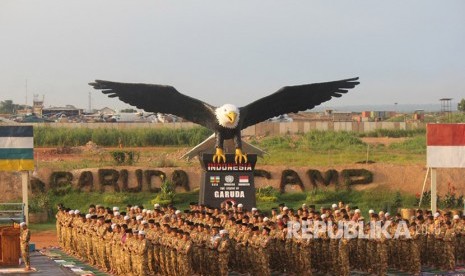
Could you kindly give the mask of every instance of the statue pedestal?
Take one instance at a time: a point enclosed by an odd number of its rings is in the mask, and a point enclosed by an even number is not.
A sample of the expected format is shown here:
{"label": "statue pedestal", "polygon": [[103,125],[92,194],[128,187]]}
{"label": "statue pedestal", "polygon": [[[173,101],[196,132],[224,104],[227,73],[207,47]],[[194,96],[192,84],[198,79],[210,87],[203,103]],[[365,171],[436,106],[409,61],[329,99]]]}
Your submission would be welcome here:
{"label": "statue pedestal", "polygon": [[219,208],[221,204],[229,201],[235,204],[243,203],[243,207],[249,210],[253,207],[256,207],[256,198],[253,173],[257,159],[257,154],[247,154],[248,162],[236,164],[234,158],[235,154],[226,154],[226,163],[213,163],[213,154],[201,154],[200,159],[202,170],[199,199],[199,203],[208,205],[215,208]]}

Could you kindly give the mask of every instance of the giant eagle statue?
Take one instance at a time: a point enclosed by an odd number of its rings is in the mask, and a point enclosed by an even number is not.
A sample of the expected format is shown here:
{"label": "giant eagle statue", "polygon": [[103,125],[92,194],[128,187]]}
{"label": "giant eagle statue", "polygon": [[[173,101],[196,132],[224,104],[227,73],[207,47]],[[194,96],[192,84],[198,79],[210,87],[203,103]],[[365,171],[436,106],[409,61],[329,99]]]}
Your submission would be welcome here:
{"label": "giant eagle statue", "polygon": [[215,107],[202,101],[180,93],[174,87],[154,84],[124,83],[99,80],[89,84],[110,97],[117,97],[124,102],[148,112],[152,112],[172,114],[194,123],[201,125],[214,131],[216,138],[216,152],[213,157],[213,162],[227,162],[223,149],[224,140],[234,139],[235,149],[235,163],[247,162],[247,155],[242,152],[241,135],[241,130],[270,118],[289,113],[308,110],[335,97],[340,97],[358,84],[358,77],[336,81],[283,87],[275,93],[257,100],[243,107],[239,108],[231,104],[225,104],[219,107]]}

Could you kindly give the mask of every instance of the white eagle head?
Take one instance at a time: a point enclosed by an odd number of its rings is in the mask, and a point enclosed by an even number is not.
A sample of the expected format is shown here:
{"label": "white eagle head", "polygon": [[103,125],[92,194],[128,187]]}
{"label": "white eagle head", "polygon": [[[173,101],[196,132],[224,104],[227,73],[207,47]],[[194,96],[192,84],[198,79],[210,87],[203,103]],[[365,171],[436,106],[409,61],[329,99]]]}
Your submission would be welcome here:
{"label": "white eagle head", "polygon": [[231,104],[225,104],[221,106],[217,108],[216,107],[215,113],[218,123],[222,126],[228,128],[236,128],[238,124],[239,120],[239,109],[235,106]]}

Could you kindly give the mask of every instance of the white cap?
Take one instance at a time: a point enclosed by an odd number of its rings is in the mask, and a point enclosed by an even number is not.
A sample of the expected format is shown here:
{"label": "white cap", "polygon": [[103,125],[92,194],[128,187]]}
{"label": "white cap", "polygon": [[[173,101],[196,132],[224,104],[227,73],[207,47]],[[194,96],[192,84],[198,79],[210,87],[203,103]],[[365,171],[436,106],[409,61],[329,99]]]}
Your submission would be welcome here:
{"label": "white cap", "polygon": [[242,208],[243,206],[242,202],[241,204],[240,202],[237,206],[238,208]]}
{"label": "white cap", "polygon": [[369,211],[369,214],[373,214],[374,212],[373,208],[372,210],[371,208]]}
{"label": "white cap", "polygon": [[114,211],[119,211],[119,207],[116,206],[111,209]]}
{"label": "white cap", "polygon": [[357,209],[353,212],[358,213],[362,212],[359,210],[361,209]]}
{"label": "white cap", "polygon": [[22,227],[26,225],[26,223],[25,222],[21,222],[20,225],[20,227]]}
{"label": "white cap", "polygon": [[434,215],[435,218],[439,217],[440,215],[439,211],[438,213],[437,211]]}
{"label": "white cap", "polygon": [[141,230],[141,231],[138,232],[139,235],[145,235],[145,232]]}
{"label": "white cap", "polygon": [[180,210],[176,210],[175,213],[176,215],[181,214],[181,211]]}
{"label": "white cap", "polygon": [[119,216],[120,214],[117,210],[115,213],[114,211],[114,216]]}
{"label": "white cap", "polygon": [[302,205],[302,207],[306,207],[307,206],[304,202]]}
{"label": "white cap", "polygon": [[116,224],[114,222],[112,225],[111,223],[111,227],[113,230],[116,226]]}
{"label": "white cap", "polygon": [[144,209],[143,208],[142,213],[146,213],[147,211],[148,210]]}
{"label": "white cap", "polygon": [[80,214],[80,211],[79,210],[75,210],[74,213],[75,214]]}
{"label": "white cap", "polygon": [[141,220],[144,218],[140,215],[138,215],[137,217],[136,215],[136,220]]}
{"label": "white cap", "polygon": [[287,206],[284,206],[283,209],[285,211],[289,209]]}
{"label": "white cap", "polygon": [[338,207],[337,204],[332,204],[332,207],[333,209]]}
{"label": "white cap", "polygon": [[129,210],[134,210],[136,208],[133,206],[129,208],[131,209]]}
{"label": "white cap", "polygon": [[228,234],[228,231],[225,229],[223,229],[219,231],[219,234],[223,235],[224,234]]}
{"label": "white cap", "polygon": [[85,218],[88,219],[90,219],[92,215],[90,214],[86,214]]}
{"label": "white cap", "polygon": [[386,211],[385,216],[390,216],[390,214],[391,213],[387,212]]}
{"label": "white cap", "polygon": [[147,224],[149,223],[145,220],[144,220],[140,223],[143,224]]}
{"label": "white cap", "polygon": [[277,215],[277,219],[282,219],[282,215]]}
{"label": "white cap", "polygon": [[71,215],[74,214],[74,210],[70,210],[68,213]]}
{"label": "white cap", "polygon": [[125,217],[124,215],[124,220],[129,220],[130,218],[130,217],[126,215]]}
{"label": "white cap", "polygon": [[340,212],[340,210],[335,210],[335,214],[341,213]]}
{"label": "white cap", "polygon": [[156,203],[155,205],[154,203],[154,208],[159,208],[160,206],[160,204]]}
{"label": "white cap", "polygon": [[134,207],[135,209],[139,208],[139,206],[135,205]]}
{"label": "white cap", "polygon": [[254,207],[252,208],[251,209],[252,212],[257,211],[257,208]]}
{"label": "white cap", "polygon": [[269,218],[268,217],[264,217],[263,221],[265,222],[269,221]]}
{"label": "white cap", "polygon": [[322,214],[321,217],[323,219],[324,219],[328,216],[326,214]]}
{"label": "white cap", "polygon": [[459,214],[458,216],[457,214],[453,216],[453,219],[456,220],[460,219]]}
{"label": "white cap", "polygon": [[381,211],[377,214],[382,215],[385,213],[382,211]]}

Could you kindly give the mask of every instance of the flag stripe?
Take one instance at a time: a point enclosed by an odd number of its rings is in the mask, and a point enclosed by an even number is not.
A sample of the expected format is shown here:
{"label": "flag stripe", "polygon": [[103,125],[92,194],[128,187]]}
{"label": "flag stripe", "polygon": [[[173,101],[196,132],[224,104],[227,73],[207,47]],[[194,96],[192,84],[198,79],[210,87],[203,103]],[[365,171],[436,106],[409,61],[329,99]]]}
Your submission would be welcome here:
{"label": "flag stripe", "polygon": [[465,146],[465,124],[427,124],[427,146]]}
{"label": "flag stripe", "polygon": [[433,168],[465,168],[465,146],[427,146],[427,166]]}
{"label": "flag stripe", "polygon": [[33,127],[31,126],[0,126],[0,137],[33,137]]}
{"label": "flag stripe", "polygon": [[0,149],[5,148],[33,148],[33,137],[0,137]]}
{"label": "flag stripe", "polygon": [[24,149],[18,148],[0,148],[0,160],[13,159],[33,159],[34,157],[33,148],[28,148]]}
{"label": "flag stripe", "polygon": [[27,170],[31,171],[34,170],[34,160],[0,160],[0,171],[16,171]]}

